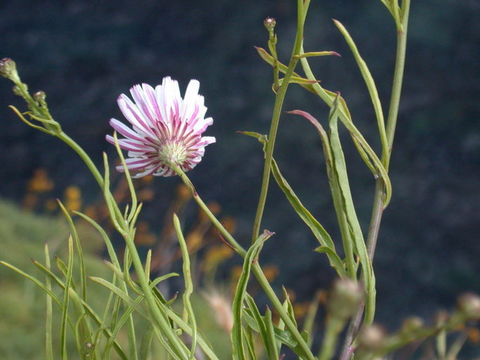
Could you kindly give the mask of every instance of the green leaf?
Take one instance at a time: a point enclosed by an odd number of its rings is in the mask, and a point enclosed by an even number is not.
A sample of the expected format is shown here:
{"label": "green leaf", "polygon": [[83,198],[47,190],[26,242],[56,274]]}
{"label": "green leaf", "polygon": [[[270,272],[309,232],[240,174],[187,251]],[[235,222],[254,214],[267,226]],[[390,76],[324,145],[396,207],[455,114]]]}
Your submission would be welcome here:
{"label": "green leaf", "polygon": [[337,270],[338,275],[341,277],[347,277],[346,273],[344,269],[344,264],[342,260],[340,258],[337,253],[330,248],[326,246],[320,246],[313,250],[318,253],[322,253],[326,254],[330,261],[332,267],[336,269],[341,269],[341,273]]}
{"label": "green leaf", "polygon": [[[272,173],[278,185],[286,197],[297,214],[305,223],[310,229],[317,240],[319,241],[320,245],[328,248],[332,251],[325,252],[329,260],[330,264],[341,278],[346,276],[345,269],[343,263],[336,253],[334,242],[329,234],[310,212],[302,203],[280,171],[279,167],[274,159],[272,162]],[[264,135],[254,132],[243,131],[239,133],[255,138],[264,145],[264,151],[267,139],[266,135]],[[298,111],[290,112],[291,113],[298,114]]]}
{"label": "green leaf", "polygon": [[[260,334],[263,331],[265,331],[265,325],[262,317],[252,298],[250,301],[250,295],[246,294],[246,300],[248,307],[244,308],[243,319],[250,329]],[[276,339],[281,343],[287,346],[292,349],[298,346],[298,344],[293,337],[289,331],[275,326],[274,329]]]}
{"label": "green leaf", "polygon": [[297,214],[309,228],[322,247],[328,248],[330,250],[325,252],[329,260],[330,264],[336,271],[340,277],[345,277],[346,274],[343,263],[340,259],[336,252],[334,243],[330,235],[318,221],[302,203],[281,173],[277,163],[274,159],[272,162],[272,172],[278,185],[286,197]]}
{"label": "green leaf", "polygon": [[[111,334],[110,330],[104,327],[105,322],[101,320],[101,319],[89,305],[75,292],[73,288],[70,288],[70,296],[76,301],[81,304],[90,318],[94,321],[96,325],[102,327],[103,332],[107,338],[111,338]],[[57,284],[59,286],[65,291],[65,285],[60,278],[55,275],[50,269],[38,262],[34,261],[34,265]],[[115,340],[114,342],[114,347],[118,355],[124,360],[128,359],[127,358],[120,346]]]}
{"label": "green leaf", "polygon": [[57,202],[62,212],[66,219],[70,229],[75,245],[77,253],[78,259],[79,264],[80,274],[81,294],[83,299],[87,300],[86,285],[86,272],[85,268],[83,252],[79,237],[73,220],[68,211],[65,207],[61,201],[57,200]]}
{"label": "green leaf", "polygon": [[295,56],[299,59],[309,57],[314,57],[331,56],[335,56],[340,57],[340,54],[334,51],[319,51],[317,52],[306,52]]}
{"label": "green leaf", "polygon": [[[315,318],[317,314],[321,299],[320,292],[316,292],[314,299],[311,302],[308,309],[307,314],[304,320],[303,329],[302,333],[304,332],[307,334],[313,334],[314,332]],[[313,342],[313,338],[309,335],[309,340],[306,342],[311,346]]]}
{"label": "green leaf", "polygon": [[190,259],[187,245],[182,232],[180,222],[178,217],[174,212],[173,217],[173,224],[179,243],[183,261],[183,272],[185,288],[184,292],[182,296],[184,311],[184,320],[191,325],[192,331],[192,343],[190,355],[190,359],[194,359],[197,341],[197,325],[194,311],[193,310],[190,298],[193,292],[193,285],[190,266]]}
{"label": "green leaf", "polygon": [[152,327],[149,327],[151,328],[144,333],[140,347],[140,351],[139,360],[147,360],[149,359],[151,346],[154,334],[154,331]]}
{"label": "green leaf", "polygon": [[245,337],[244,337],[248,355],[250,360],[257,360],[257,357],[255,351],[255,340],[253,334],[253,332],[251,328],[247,327],[245,333],[246,331]]}
{"label": "green leaf", "polygon": [[293,304],[291,302],[287,289],[283,286],[282,285],[282,289],[285,300],[284,301],[284,307],[286,310],[291,320],[295,325],[295,327],[298,327],[295,316]]}
{"label": "green leaf", "polygon": [[[115,326],[106,345],[105,344],[104,353],[105,354],[103,358],[108,359],[110,358],[109,353],[110,355],[110,350],[114,343],[120,331],[130,319],[134,311],[137,310],[139,306],[144,299],[143,295],[138,297],[130,303],[125,311],[115,324]],[[134,346],[131,343],[130,346]]]}
{"label": "green leaf", "polygon": [[[273,67],[278,66],[278,70],[282,73],[286,73],[288,68],[286,65],[275,59],[264,49],[260,47],[255,47],[260,57],[266,62]],[[309,80],[301,76],[297,73],[293,72],[292,76],[299,80],[300,79],[305,80],[297,82],[297,83],[308,90],[314,93],[312,86],[313,83],[309,82]],[[319,81],[315,80],[315,84]]]}
{"label": "green leaf", "polygon": [[121,161],[125,178],[126,178],[131,198],[131,208],[129,213],[125,217],[130,226],[132,230],[136,222],[132,221],[134,217],[136,218],[135,214],[137,211],[137,205],[138,205],[136,193],[132,180],[130,172],[128,168],[122,151],[119,144],[116,130],[113,134],[114,143],[117,153]]}
{"label": "green leaf", "polygon": [[354,41],[345,27],[339,21],[334,19],[334,23],[345,39],[353,54],[355,60],[363,78],[368,90],[376,116],[383,156],[387,156],[389,150],[387,137],[386,133],[384,116],[382,106],[374,80],[366,63],[361,56],[357,47]]}
{"label": "green leaf", "polygon": [[[271,313],[269,309],[264,317],[262,316],[258,308],[255,303],[254,299],[247,293],[245,297],[246,303],[248,307],[244,310],[247,314],[252,316],[256,324],[251,329],[255,330],[260,333],[263,342],[268,355],[268,359],[273,360],[278,360],[278,352],[275,339],[273,325],[271,317]],[[246,309],[250,310],[247,313]]]}
{"label": "green leaf", "polygon": [[62,360],[68,359],[67,344],[67,330],[68,314],[70,295],[70,288],[72,283],[73,271],[73,240],[71,235],[68,240],[68,256],[66,278],[65,282],[64,295],[62,307],[61,328],[61,337],[60,344],[61,348]]}
{"label": "green leaf", "polygon": [[[45,332],[45,354],[46,360],[53,360],[53,336],[52,334],[53,316],[52,299],[48,293],[46,295],[46,309]],[[48,245],[46,242],[44,248],[44,253],[46,265],[47,268],[50,268],[50,257]],[[52,291],[51,282],[50,276],[46,275],[45,278],[45,288],[50,292]]]}
{"label": "green leaf", "polygon": [[[362,159],[373,174],[375,178],[380,177],[384,183],[385,191],[385,198],[383,199],[384,207],[387,207],[391,197],[392,189],[390,180],[387,172],[383,164],[360,132],[353,123],[352,118],[347,105],[344,99],[336,93],[323,88],[320,84],[316,83],[311,85],[311,89],[306,89],[317,94],[331,109],[336,101],[338,102],[339,114],[340,119],[349,132],[353,142]],[[309,65],[307,58],[301,58],[301,63],[304,71],[308,79],[315,80],[315,77]]]}
{"label": "green leaf", "polygon": [[242,310],[243,303],[246,296],[246,292],[252,266],[254,262],[258,261],[258,256],[262,248],[265,241],[273,235],[273,233],[265,230],[256,240],[248,250],[245,256],[241,274],[236,287],[232,308],[234,323],[231,336],[232,340],[233,354],[234,359],[241,360],[245,360],[244,345],[244,338],[242,320],[243,311]]}
{"label": "green leaf", "polygon": [[330,131],[330,139],[335,175],[335,179],[338,184],[339,192],[342,200],[341,207],[345,217],[350,235],[362,267],[362,274],[364,283],[367,289],[367,299],[365,315],[365,320],[367,324],[372,323],[375,306],[375,279],[370,259],[368,254],[360,224],[357,217],[350,189],[346,164],[338,131],[338,119],[339,115],[338,108],[338,99],[331,110],[329,119]]}
{"label": "green leaf", "polygon": [[[127,284],[123,277],[122,269],[114,247],[109,237],[105,231],[96,221],[84,214],[79,212],[73,212],[93,226],[101,236],[106,246],[110,259],[112,262],[111,267],[115,274],[118,273],[120,274],[119,278],[123,281],[122,285],[125,292],[127,292]],[[136,345],[135,326],[133,320],[133,316],[129,320],[129,324],[128,335],[130,344],[132,344],[130,356],[134,359],[137,359],[137,355],[135,351]],[[113,322],[115,322],[118,316],[120,304],[117,299],[111,313],[112,315]],[[109,313],[110,303],[113,295],[110,291],[108,302],[107,300],[103,318],[105,322]],[[139,212],[141,208],[141,203],[138,207],[137,212]],[[131,221],[135,224],[135,219]]]}
{"label": "green leaf", "polygon": [[265,340],[264,340],[267,350],[268,356],[269,354],[269,359],[274,360],[279,360],[279,351],[281,350],[281,346],[277,347],[277,343],[275,335],[274,327],[272,319],[272,315],[271,310],[267,308],[264,318],[264,322],[266,329]]}

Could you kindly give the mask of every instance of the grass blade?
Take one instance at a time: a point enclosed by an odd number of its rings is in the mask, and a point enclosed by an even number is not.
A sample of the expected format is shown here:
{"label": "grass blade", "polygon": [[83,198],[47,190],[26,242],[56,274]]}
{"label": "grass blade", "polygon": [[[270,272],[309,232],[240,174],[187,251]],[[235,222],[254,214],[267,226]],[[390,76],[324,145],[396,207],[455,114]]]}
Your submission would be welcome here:
{"label": "grass blade", "polygon": [[233,302],[232,308],[234,319],[234,323],[231,334],[233,351],[233,358],[239,360],[245,359],[244,346],[244,338],[242,320],[243,309],[242,309],[244,300],[246,296],[246,292],[252,266],[256,261],[265,241],[274,234],[266,230],[257,239],[249,249],[245,257],[241,275],[238,281]]}
{"label": "grass blade", "polygon": [[66,278],[65,282],[64,295],[62,306],[61,328],[60,333],[61,331],[60,347],[61,345],[61,356],[62,360],[68,360],[67,345],[67,332],[68,312],[69,308],[70,294],[69,290],[71,286],[72,282],[73,272],[73,239],[71,235],[68,239],[68,256]]}
{"label": "grass blade", "polygon": [[80,274],[81,294],[83,299],[87,301],[86,280],[86,274],[84,260],[83,252],[79,237],[73,220],[68,211],[65,207],[61,201],[57,201],[60,208],[67,221],[74,241],[79,263]]}
{"label": "grass blade", "polygon": [[[45,333],[45,356],[46,360],[54,360],[53,353],[53,341],[52,330],[53,312],[52,299],[47,292],[46,297],[46,310]],[[49,244],[45,243],[44,250],[46,267],[50,270],[50,257],[48,245]],[[45,275],[45,286],[51,293],[52,289],[50,276]]]}
{"label": "grass blade", "polygon": [[193,292],[193,284],[191,274],[189,253],[188,252],[188,248],[182,232],[180,222],[178,217],[174,212],[173,217],[173,221],[174,227],[179,243],[183,261],[183,272],[185,288],[182,296],[184,311],[183,317],[186,322],[191,324],[192,332],[192,344],[191,348],[190,359],[194,358],[197,341],[197,327],[195,315],[190,299]]}

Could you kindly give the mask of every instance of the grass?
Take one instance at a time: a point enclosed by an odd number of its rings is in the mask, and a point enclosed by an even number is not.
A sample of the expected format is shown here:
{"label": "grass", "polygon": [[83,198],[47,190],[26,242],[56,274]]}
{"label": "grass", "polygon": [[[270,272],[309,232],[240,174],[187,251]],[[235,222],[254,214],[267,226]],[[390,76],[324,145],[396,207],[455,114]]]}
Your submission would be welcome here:
{"label": "grass", "polygon": [[[0,359],[4,360],[31,359],[29,360],[45,359],[45,294],[31,282],[6,267],[0,266]],[[0,260],[7,262],[42,280],[44,275],[33,265],[32,259],[44,263],[44,244],[48,243],[52,259],[52,267],[55,268],[55,257],[66,260],[67,242],[69,231],[65,219],[60,216],[42,216],[23,211],[13,204],[0,199]],[[202,297],[195,294],[192,301],[202,332],[222,358],[230,358],[229,335],[214,322],[215,314]],[[99,254],[103,253],[103,244],[97,233],[84,222],[79,221],[76,225],[83,248],[88,276],[97,276],[107,279],[111,279],[111,273],[104,264]],[[86,281],[90,305],[101,314],[108,296],[107,290],[91,281]],[[60,332],[61,310],[54,304],[53,318],[54,354],[60,353]],[[69,359],[79,359],[73,337],[69,335],[68,344]],[[124,348],[128,348],[126,332],[121,332],[117,339]],[[153,359],[162,359],[161,354],[157,353]],[[54,287],[55,293],[61,297],[61,292]],[[141,330],[137,335],[140,341],[143,334]],[[145,328],[140,323],[138,329]]]}

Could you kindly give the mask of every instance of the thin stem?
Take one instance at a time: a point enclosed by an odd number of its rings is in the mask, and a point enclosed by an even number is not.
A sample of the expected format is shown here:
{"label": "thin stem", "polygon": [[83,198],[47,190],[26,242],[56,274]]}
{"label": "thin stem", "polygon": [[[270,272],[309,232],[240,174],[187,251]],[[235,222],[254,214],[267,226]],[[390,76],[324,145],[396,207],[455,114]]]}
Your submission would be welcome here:
{"label": "thin stem", "polygon": [[165,315],[161,313],[149,284],[149,281],[146,277],[143,266],[138,253],[131,233],[129,233],[124,239],[129,250],[132,258],[133,265],[137,274],[140,285],[147,301],[149,310],[155,321],[159,325],[161,332],[167,339],[173,351],[179,359],[190,359],[186,352],[187,350],[184,344],[178,338]]}
{"label": "thin stem", "polygon": [[71,138],[66,134],[64,132],[60,132],[60,134],[56,135],[57,137],[71,147],[84,162],[92,174],[102,190],[103,190],[104,184],[103,178],[101,174],[93,162],[83,149]]}
{"label": "thin stem", "polygon": [[[387,172],[390,162],[398,115],[403,79],[405,63],[410,4],[410,0],[404,0],[403,4],[403,15],[401,27],[397,29],[397,42],[395,66],[393,80],[391,96],[386,128],[388,144],[388,153],[383,154]],[[385,191],[382,180],[378,179],[376,183],[371,217],[367,239],[367,248],[370,259],[373,260],[384,210],[383,201],[385,195]],[[340,360],[346,360],[351,359],[352,353],[351,347],[354,339],[360,327],[364,308],[363,303],[352,320],[347,332]]]}
{"label": "thin stem", "polygon": [[316,360],[315,356],[313,355],[309,346],[298,330],[296,326],[291,319],[284,308],[271,286],[268,280],[265,276],[259,264],[255,263],[252,270],[257,280],[265,293],[271,302],[276,311],[278,312],[280,317],[285,324],[286,328],[291,332],[291,334],[306,355],[308,360]]}
{"label": "thin stem", "polygon": [[[128,229],[124,229],[125,233],[124,239],[132,257],[133,264],[146,299],[152,316],[160,327],[168,340],[173,349],[172,349],[180,359],[187,359],[188,357],[185,346],[181,343],[170,326],[166,317],[162,314],[157,306],[155,299],[152,293],[141,262],[140,258],[133,240],[132,232]],[[97,182],[102,189],[103,190],[105,183],[99,171],[91,159],[79,145],[65,133],[61,132],[58,137],[73,149],[77,153],[87,166]],[[122,217],[117,205],[113,209],[112,218],[117,218]],[[123,222],[121,222],[127,227],[129,225]]]}
{"label": "thin stem", "polygon": [[389,152],[386,164],[387,171],[391,155],[397,122],[401,93],[402,89],[405,63],[408,27],[408,23],[410,6],[410,0],[404,0],[402,5],[403,19],[401,28],[397,30],[397,39],[396,60],[391,94],[389,110],[386,127],[387,136],[389,147]]}
{"label": "thin stem", "polygon": [[[258,282],[265,293],[285,324],[287,328],[303,350],[308,356],[308,360],[316,360],[308,345],[295,325],[290,318],[264,274],[259,264],[255,263],[252,268],[252,270]],[[191,191],[196,202],[205,213],[212,223],[239,255],[245,257],[246,253],[245,249],[238,243],[215,216],[208,208],[196,191],[194,186],[183,170],[175,164],[168,164],[180,177],[184,183]]]}
{"label": "thin stem", "polygon": [[278,130],[281,111],[288,87],[299,57],[295,56],[300,54],[303,37],[303,30],[306,13],[306,8],[304,12],[303,0],[298,0],[298,16],[296,37],[289,64],[280,88],[276,94],[270,129],[265,154],[265,159],[262,180],[261,190],[252,232],[252,243],[258,238],[266,201],[268,190],[271,171],[271,166],[276,138]]}
{"label": "thin stem", "polygon": [[[404,8],[404,16],[402,20],[402,25],[401,29],[397,31],[397,45],[395,66],[388,118],[386,126],[387,132],[387,136],[389,147],[388,153],[386,156],[386,165],[387,171],[391,156],[393,143],[394,139],[400,101],[403,79],[405,63],[407,38],[408,23],[410,0],[405,0],[403,4]],[[372,213],[367,241],[367,246],[370,258],[373,260],[380,226],[384,208],[383,209],[382,200],[384,196],[384,188],[381,181],[377,180],[375,191]]]}
{"label": "thin stem", "polygon": [[326,331],[323,340],[320,353],[318,357],[319,360],[330,360],[335,352],[335,350],[337,343],[338,336],[342,329],[344,325],[344,321],[339,320],[339,319],[331,317],[327,319]]}
{"label": "thin stem", "polygon": [[217,229],[228,243],[232,246],[235,251],[243,257],[246,255],[246,251],[233,237],[225,228],[221,223],[210,210],[198,194],[193,184],[183,170],[179,166],[174,163],[170,163],[169,165],[176,173],[181,178],[184,183],[190,190],[194,199],[207,216],[212,223]]}

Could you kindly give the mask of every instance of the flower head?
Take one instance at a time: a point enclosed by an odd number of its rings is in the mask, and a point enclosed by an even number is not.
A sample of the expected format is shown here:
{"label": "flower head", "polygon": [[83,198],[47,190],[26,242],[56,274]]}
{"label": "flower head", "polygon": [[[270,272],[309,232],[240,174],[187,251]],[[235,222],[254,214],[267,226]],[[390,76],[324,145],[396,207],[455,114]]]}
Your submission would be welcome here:
{"label": "flower head", "polygon": [[[126,161],[127,168],[134,173],[136,178],[148,175],[163,176],[173,176],[176,172],[172,169],[173,165],[180,167],[184,171],[191,170],[200,162],[204,154],[205,146],[215,142],[215,137],[207,136],[202,137],[202,133],[213,123],[212,117],[204,118],[207,109],[204,105],[204,97],[198,94],[199,84],[198,80],[191,80],[188,85],[185,96],[181,97],[178,82],[166,76],[161,84],[154,88],[147,84],[134,85],[130,90],[133,101],[126,94],[121,94],[117,101],[121,111],[131,125],[132,129],[116,119],[110,119],[110,125],[120,134],[126,138],[118,139],[119,147],[129,152]],[[105,139],[114,145],[115,139],[108,134]],[[117,171],[123,171],[123,166],[118,166]]]}
{"label": "flower head", "polygon": [[0,76],[2,76],[9,79],[15,83],[19,82],[19,79],[16,67],[16,64],[12,59],[8,58],[4,58],[0,60]]}

